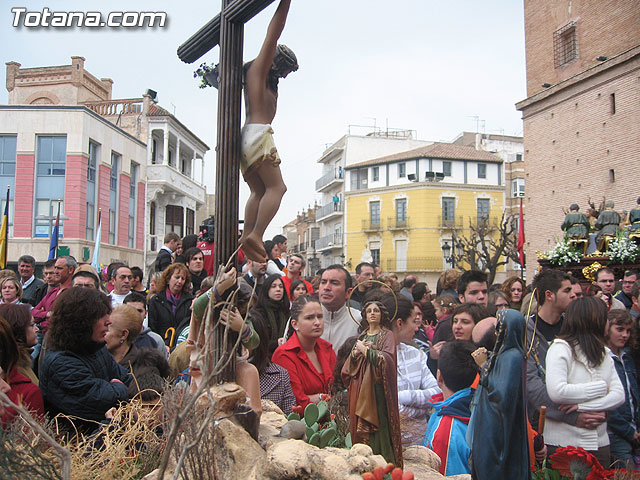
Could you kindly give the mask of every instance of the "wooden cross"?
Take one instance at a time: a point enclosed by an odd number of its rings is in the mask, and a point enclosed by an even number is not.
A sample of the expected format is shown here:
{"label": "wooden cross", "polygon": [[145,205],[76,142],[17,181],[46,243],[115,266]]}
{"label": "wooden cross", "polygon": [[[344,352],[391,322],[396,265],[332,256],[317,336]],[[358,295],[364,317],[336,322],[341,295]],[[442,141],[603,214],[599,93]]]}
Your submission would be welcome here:
{"label": "wooden cross", "polygon": [[178,57],[186,63],[193,63],[217,45],[220,45],[219,85],[218,89],[217,152],[215,198],[214,266],[225,263],[237,248],[239,217],[239,176],[241,149],[241,115],[244,24],[271,4],[275,0],[222,0],[222,11],[199,30],[178,48]]}
{"label": "wooden cross", "polygon": [[[217,151],[214,252],[214,267],[225,264],[236,249],[238,240],[239,200],[239,176],[241,149],[241,115],[244,24],[275,0],[222,0],[222,11],[178,48],[178,57],[186,63],[192,63],[217,45],[220,44],[220,61],[218,82]],[[215,383],[222,382],[235,381],[235,352],[231,350],[232,359],[220,374],[213,379]],[[223,352],[224,342],[223,330],[216,329],[213,338],[214,357]],[[232,348],[233,342],[227,338],[227,346]]]}

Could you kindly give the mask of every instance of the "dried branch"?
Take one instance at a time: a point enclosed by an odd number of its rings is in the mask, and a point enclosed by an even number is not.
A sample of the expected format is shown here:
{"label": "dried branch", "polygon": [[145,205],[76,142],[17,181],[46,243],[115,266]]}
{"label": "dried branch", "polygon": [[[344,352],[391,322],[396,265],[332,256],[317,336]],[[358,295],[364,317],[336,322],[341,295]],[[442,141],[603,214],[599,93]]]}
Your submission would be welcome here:
{"label": "dried branch", "polygon": [[11,401],[6,394],[0,391],[0,404],[5,407],[8,407],[15,410],[22,418],[47,444],[53,448],[60,460],[62,476],[63,480],[69,480],[71,477],[71,452],[60,445],[55,441],[33,417],[28,410],[21,405],[18,405]]}
{"label": "dried branch", "polygon": [[[199,349],[196,359],[196,364],[201,365],[202,381],[196,390],[179,409],[170,423],[165,450],[161,459],[157,478],[162,479],[167,468],[170,456],[182,430],[182,426],[190,416],[199,398],[206,391],[211,405],[213,401],[209,388],[234,359],[237,350],[241,342],[241,335],[238,335],[236,340],[230,349],[228,340],[229,330],[229,324],[224,326],[222,347],[222,351],[218,353],[218,360],[212,363],[215,350],[214,333],[223,327],[215,313],[217,308],[222,307],[222,311],[230,310],[234,305],[238,290],[237,288],[224,300],[215,304],[215,295],[211,295],[203,316],[203,320],[198,327],[196,345],[200,344],[199,340],[204,337],[204,345]],[[207,419],[200,426],[193,442],[183,445],[178,456],[178,463],[173,478],[177,480],[188,454],[200,441],[211,419]],[[213,290],[221,283],[224,274],[230,265],[236,251],[230,258],[225,266],[218,268]],[[246,324],[248,313],[244,317],[243,325]]]}
{"label": "dried branch", "polygon": [[517,242],[513,221],[515,217],[509,216],[503,211],[502,215],[497,224],[489,218],[477,221],[470,219],[469,234],[465,235],[460,229],[452,229],[452,235],[456,246],[460,248],[461,252],[452,251],[456,264],[459,265],[464,263],[468,264],[470,269],[485,271],[488,275],[488,282],[493,284],[498,268],[508,264],[510,260],[518,261]]}

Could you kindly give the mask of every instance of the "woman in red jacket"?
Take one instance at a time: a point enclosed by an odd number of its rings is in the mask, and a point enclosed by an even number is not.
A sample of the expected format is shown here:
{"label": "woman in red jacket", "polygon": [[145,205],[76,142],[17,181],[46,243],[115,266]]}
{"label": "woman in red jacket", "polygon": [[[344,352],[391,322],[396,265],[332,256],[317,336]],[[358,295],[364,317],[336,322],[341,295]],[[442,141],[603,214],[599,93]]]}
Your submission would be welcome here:
{"label": "woman in red jacket", "polygon": [[333,371],[336,361],[336,355],[330,343],[320,338],[324,329],[324,321],[322,309],[319,300],[308,295],[303,295],[294,301],[291,310],[291,325],[289,330],[293,329],[293,333],[286,342],[275,350],[272,361],[286,369],[289,374],[292,389],[298,405],[305,407],[309,403],[316,403],[320,401],[323,394],[327,394],[333,381]]}
{"label": "woman in red jacket", "polygon": [[[44,415],[44,408],[42,395],[39,388],[31,382],[31,380],[18,372],[17,366],[20,356],[19,349],[11,328],[5,320],[0,317],[0,391],[6,394],[13,403],[24,406],[28,410],[37,418],[42,418]],[[0,402],[0,424],[6,425],[15,417],[17,412],[13,409],[7,406],[3,407]]]}

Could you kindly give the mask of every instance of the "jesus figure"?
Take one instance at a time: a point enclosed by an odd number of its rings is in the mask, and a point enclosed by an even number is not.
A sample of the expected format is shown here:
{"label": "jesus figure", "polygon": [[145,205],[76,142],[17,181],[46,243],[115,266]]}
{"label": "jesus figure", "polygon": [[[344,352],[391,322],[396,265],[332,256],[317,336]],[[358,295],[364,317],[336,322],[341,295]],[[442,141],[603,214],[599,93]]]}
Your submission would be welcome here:
{"label": "jesus figure", "polygon": [[257,57],[244,65],[244,91],[246,111],[246,119],[242,131],[242,144],[241,171],[250,189],[251,193],[245,207],[244,230],[239,242],[248,258],[254,261],[265,262],[267,257],[262,241],[263,234],[277,212],[286,189],[279,166],[280,160],[273,138],[273,131],[271,124],[277,111],[278,85],[279,79],[298,69],[297,59],[292,51],[286,46],[276,44],[284,28],[290,5],[290,0],[281,0],[269,25],[265,40]]}

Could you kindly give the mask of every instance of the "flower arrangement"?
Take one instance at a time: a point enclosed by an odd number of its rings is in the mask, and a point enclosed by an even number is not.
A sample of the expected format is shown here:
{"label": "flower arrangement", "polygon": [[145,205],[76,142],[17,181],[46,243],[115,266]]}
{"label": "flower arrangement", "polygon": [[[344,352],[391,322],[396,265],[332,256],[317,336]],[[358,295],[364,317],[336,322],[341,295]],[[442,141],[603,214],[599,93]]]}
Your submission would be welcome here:
{"label": "flower arrangement", "polygon": [[549,458],[552,468],[548,467],[546,460],[541,469],[532,471],[532,480],[604,480],[608,479],[619,480],[629,480],[640,479],[640,473],[621,469],[614,469],[608,470],[604,469],[595,456],[580,447],[569,446],[557,449]]}
{"label": "flower arrangement", "polygon": [[610,259],[612,263],[617,263],[621,264],[626,263],[632,263],[640,257],[640,249],[636,243],[630,240],[626,232],[621,231],[616,235],[615,239],[609,242],[607,251],[605,253]]}
{"label": "flower arrangement", "polygon": [[581,253],[571,246],[568,238],[562,238],[553,249],[545,253],[547,259],[549,259],[551,263],[558,265],[566,265],[572,263],[579,263],[583,255]]}
{"label": "flower arrangement", "polygon": [[196,78],[200,77],[201,81],[199,88],[204,88],[211,87],[218,88],[219,64],[213,65],[214,64],[209,65],[203,62],[195,72],[194,71],[193,77]]}

